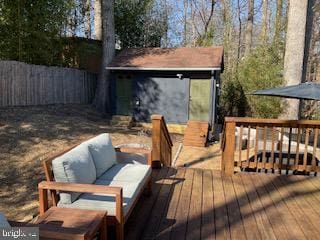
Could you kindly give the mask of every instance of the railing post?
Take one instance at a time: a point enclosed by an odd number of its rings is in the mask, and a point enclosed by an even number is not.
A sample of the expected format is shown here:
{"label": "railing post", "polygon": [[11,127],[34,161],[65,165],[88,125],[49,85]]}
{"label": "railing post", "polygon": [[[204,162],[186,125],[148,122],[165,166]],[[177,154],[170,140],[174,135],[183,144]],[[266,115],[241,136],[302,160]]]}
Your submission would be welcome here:
{"label": "railing post", "polygon": [[222,174],[226,176],[232,176],[234,173],[234,161],[235,141],[235,128],[236,126],[235,121],[226,121],[225,124],[225,136],[224,145],[222,148],[222,157],[221,166]]}
{"label": "railing post", "polygon": [[152,167],[155,168],[161,168],[161,124],[162,116],[160,115],[152,115],[151,120],[152,118]]}

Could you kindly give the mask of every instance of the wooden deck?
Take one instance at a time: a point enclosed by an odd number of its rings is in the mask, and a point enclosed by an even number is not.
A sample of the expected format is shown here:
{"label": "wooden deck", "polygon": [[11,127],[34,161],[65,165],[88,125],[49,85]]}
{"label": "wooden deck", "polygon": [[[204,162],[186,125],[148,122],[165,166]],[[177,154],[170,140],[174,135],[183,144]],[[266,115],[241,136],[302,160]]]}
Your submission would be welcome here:
{"label": "wooden deck", "polygon": [[196,239],[319,239],[320,233],[320,178],[314,177],[269,175],[262,173],[241,173],[222,179],[220,171],[182,168],[164,168],[153,172],[153,195],[149,197],[142,196],[125,227],[125,239]]}

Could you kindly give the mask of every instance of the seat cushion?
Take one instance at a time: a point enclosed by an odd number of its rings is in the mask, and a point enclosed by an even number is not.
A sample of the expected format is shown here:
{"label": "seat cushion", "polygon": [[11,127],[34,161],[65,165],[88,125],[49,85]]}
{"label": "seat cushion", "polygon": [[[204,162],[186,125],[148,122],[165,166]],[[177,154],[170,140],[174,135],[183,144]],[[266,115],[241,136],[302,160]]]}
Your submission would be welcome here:
{"label": "seat cushion", "polygon": [[114,148],[109,134],[105,133],[91,139],[84,143],[88,145],[89,151],[93,159],[96,169],[96,177],[102,176],[101,175],[115,164],[116,164],[116,153]]}
{"label": "seat cushion", "polygon": [[[52,165],[53,172],[54,176],[56,182],[62,182],[79,183],[90,184],[95,182],[96,178],[96,169],[93,160],[86,144],[81,144],[70,151],[59,157],[53,160]],[[76,200],[80,193],[60,193],[60,200],[62,203],[69,204]]]}
{"label": "seat cushion", "polygon": [[[71,204],[60,204],[59,202],[59,207],[78,208],[83,209],[108,211],[108,216],[115,216],[116,212],[115,196],[107,194],[90,194],[86,193],[81,195],[78,199]],[[94,184],[101,185],[123,187],[123,214],[126,215],[132,206],[140,191],[142,191],[142,187],[144,186],[145,182],[136,182],[138,181],[133,182],[113,181],[99,180]]]}
{"label": "seat cushion", "polygon": [[0,214],[0,228],[7,228],[11,227],[5,216],[1,213]]}
{"label": "seat cushion", "polygon": [[114,181],[112,180],[129,182],[134,181],[141,181],[147,176],[151,174],[151,168],[149,165],[139,164],[116,164],[97,179],[99,180],[103,180]]}

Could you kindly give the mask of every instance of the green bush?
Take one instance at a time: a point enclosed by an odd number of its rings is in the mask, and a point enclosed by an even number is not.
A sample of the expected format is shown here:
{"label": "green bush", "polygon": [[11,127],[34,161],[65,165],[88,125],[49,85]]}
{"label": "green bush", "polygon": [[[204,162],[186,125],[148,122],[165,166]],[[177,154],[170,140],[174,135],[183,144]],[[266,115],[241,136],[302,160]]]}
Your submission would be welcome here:
{"label": "green bush", "polygon": [[279,53],[279,46],[270,45],[265,47],[260,47],[255,50],[240,63],[238,71],[238,76],[239,84],[241,85],[244,92],[251,112],[248,114],[254,117],[269,118],[277,118],[281,112],[281,99],[276,97],[267,97],[246,95],[260,89],[271,88],[281,86],[283,82],[282,72],[283,68],[283,61],[282,57]]}
{"label": "green bush", "polygon": [[224,116],[236,116],[243,117],[247,115],[250,111],[245,94],[242,87],[235,74],[230,72],[226,71],[221,75],[221,84],[222,82],[221,90],[221,94],[219,106],[218,110],[219,112],[219,120],[223,120]]}

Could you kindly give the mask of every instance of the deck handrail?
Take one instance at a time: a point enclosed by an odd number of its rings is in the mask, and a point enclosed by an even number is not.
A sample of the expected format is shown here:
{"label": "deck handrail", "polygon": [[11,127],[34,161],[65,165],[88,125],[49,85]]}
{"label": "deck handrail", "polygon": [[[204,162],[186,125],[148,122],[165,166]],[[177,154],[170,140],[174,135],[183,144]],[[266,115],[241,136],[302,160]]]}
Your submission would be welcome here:
{"label": "deck handrail", "polygon": [[229,122],[235,122],[238,124],[236,125],[243,124],[248,124],[252,123],[257,124],[264,124],[273,125],[281,127],[281,126],[288,127],[295,127],[299,125],[312,126],[320,126],[320,120],[295,120],[275,119],[263,119],[259,118],[239,117],[226,117],[225,120],[225,124]]}
{"label": "deck handrail", "polygon": [[172,148],[173,144],[164,118],[162,115],[152,115],[151,120],[152,118],[152,155],[153,167],[159,167],[161,164],[165,166],[171,166],[172,162]]}
{"label": "deck handrail", "polygon": [[270,170],[274,172],[275,170],[284,171],[288,174],[289,171],[299,171],[308,173],[320,171],[319,161],[317,157],[318,149],[320,153],[318,146],[318,138],[320,126],[320,121],[316,120],[292,120],[270,119],[247,118],[233,117],[226,117],[224,125],[223,136],[221,143],[222,155],[221,169],[224,174],[228,176],[233,175],[235,166],[241,169]]}

